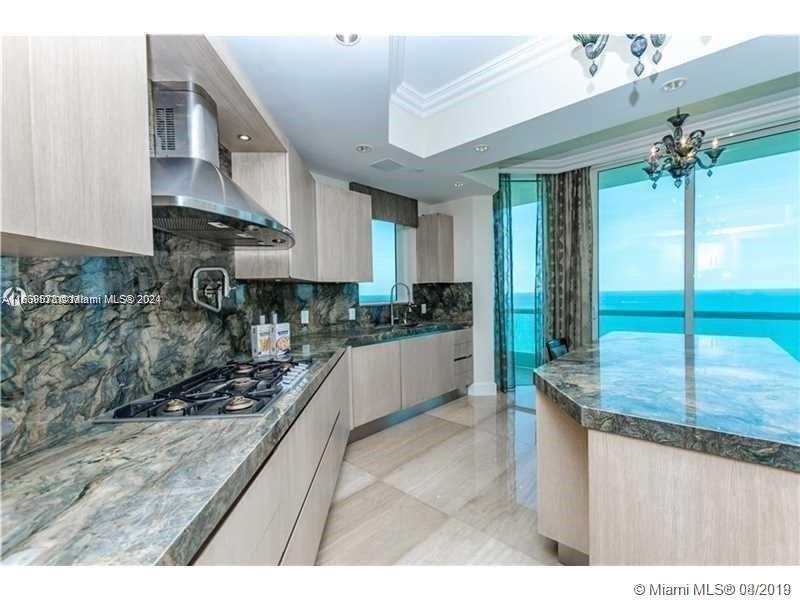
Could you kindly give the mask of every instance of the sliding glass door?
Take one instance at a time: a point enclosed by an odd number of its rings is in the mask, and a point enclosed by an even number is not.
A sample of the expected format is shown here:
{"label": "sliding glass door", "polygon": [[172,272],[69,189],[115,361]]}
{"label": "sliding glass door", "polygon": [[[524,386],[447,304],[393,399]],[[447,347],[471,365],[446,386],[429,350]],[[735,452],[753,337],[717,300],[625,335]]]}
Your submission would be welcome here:
{"label": "sliding glass door", "polygon": [[639,164],[601,171],[598,178],[599,335],[616,330],[682,332],[763,337],[770,338],[800,360],[800,131],[790,131],[728,145],[711,178],[699,171],[692,186],[677,189],[664,177],[654,191],[647,182]]}

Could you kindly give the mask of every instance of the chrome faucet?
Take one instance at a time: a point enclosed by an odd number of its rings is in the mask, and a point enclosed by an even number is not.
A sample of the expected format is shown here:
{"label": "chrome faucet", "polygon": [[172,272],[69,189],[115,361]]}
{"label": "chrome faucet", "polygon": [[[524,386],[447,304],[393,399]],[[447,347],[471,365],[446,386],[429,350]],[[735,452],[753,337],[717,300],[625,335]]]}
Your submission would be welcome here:
{"label": "chrome faucet", "polygon": [[[194,270],[192,274],[192,299],[197,305],[217,313],[222,310],[223,299],[229,297],[235,286],[231,286],[229,274],[225,268],[219,267],[199,267]],[[201,287],[200,281],[200,277],[203,273],[207,274],[214,273],[218,273],[221,277],[221,281],[214,283],[209,283]],[[212,305],[208,302],[214,302]]]}
{"label": "chrome faucet", "polygon": [[[406,289],[407,297],[409,300],[407,304],[410,306],[411,291],[408,286],[404,283],[400,282],[396,282],[390,290],[390,304],[391,326],[394,327],[395,323],[395,315],[394,311],[396,302],[395,301],[399,298],[397,294],[397,290],[398,286],[402,286]],[[408,311],[406,311],[406,316],[404,320],[407,325],[407,319]]]}

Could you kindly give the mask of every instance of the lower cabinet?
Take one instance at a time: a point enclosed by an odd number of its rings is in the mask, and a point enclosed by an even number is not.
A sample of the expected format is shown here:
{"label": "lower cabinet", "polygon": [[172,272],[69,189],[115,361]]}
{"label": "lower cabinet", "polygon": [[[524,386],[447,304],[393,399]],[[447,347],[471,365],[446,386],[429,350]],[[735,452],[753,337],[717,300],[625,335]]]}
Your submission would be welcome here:
{"label": "lower cabinet", "polygon": [[459,389],[465,389],[474,382],[473,371],[473,346],[472,329],[455,330],[452,334],[454,345],[454,360],[453,364],[454,368],[455,387]]}
{"label": "lower cabinet", "polygon": [[250,565],[313,564],[315,560],[350,429],[350,356],[348,352],[340,359],[271,456],[195,559],[196,565]]}
{"label": "lower cabinet", "polygon": [[455,388],[454,365],[454,345],[452,332],[435,334],[400,340],[402,374],[402,407],[407,408],[448,392]]}
{"label": "lower cabinet", "polygon": [[352,408],[353,428],[402,409],[401,357],[400,342],[396,341],[361,347],[352,348],[352,392],[353,404]]}

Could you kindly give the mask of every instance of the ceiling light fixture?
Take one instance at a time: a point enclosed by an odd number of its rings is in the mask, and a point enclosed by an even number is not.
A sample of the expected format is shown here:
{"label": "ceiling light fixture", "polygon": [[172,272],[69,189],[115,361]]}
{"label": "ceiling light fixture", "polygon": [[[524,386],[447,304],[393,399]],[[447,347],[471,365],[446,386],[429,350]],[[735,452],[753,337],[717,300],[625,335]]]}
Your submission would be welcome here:
{"label": "ceiling light fixture", "polygon": [[373,150],[372,146],[371,146],[367,144],[359,144],[355,146],[355,150],[360,153],[368,153],[372,151]]}
{"label": "ceiling light fixture", "polygon": [[677,90],[683,87],[687,83],[687,79],[683,77],[679,77],[668,81],[663,84],[662,88],[664,92],[672,92]]}
{"label": "ceiling light fixture", "polygon": [[458,189],[462,188],[464,185],[464,183],[460,182],[455,182],[452,186]]}
{"label": "ceiling light fixture", "polygon": [[242,133],[237,136],[239,140],[243,141],[248,142],[252,140],[252,136]]}
{"label": "ceiling light fixture", "polygon": [[357,44],[360,40],[360,36],[358,34],[348,33],[336,33],[335,36],[336,41],[340,44],[344,46],[353,46]]}
{"label": "ceiling light fixture", "polygon": [[489,150],[489,146],[485,144],[480,144],[475,146],[474,147],[474,151],[480,153],[481,153],[485,152]]}
{"label": "ceiling light fixture", "polygon": [[701,129],[692,131],[688,136],[684,134],[682,127],[689,115],[677,109],[676,114],[667,120],[673,128],[672,133],[666,135],[652,146],[647,161],[647,166],[643,169],[647,174],[652,182],[652,188],[656,189],[658,180],[664,172],[668,172],[673,178],[675,187],[679,188],[684,180],[688,185],[690,176],[697,166],[705,170],[710,177],[724,148],[719,146],[719,140],[715,137],[710,148],[705,151],[707,157],[710,161],[709,165],[704,164],[700,154],[705,131]]}
{"label": "ceiling light fixture", "polygon": [[[639,34],[626,34],[627,38],[631,40],[630,47],[631,54],[638,60],[634,68],[634,72],[638,78],[644,72],[644,66],[641,59],[648,47],[648,36],[650,44],[656,49],[652,57],[653,64],[658,64],[662,57],[661,48],[666,40],[666,34]],[[586,57],[591,61],[589,72],[592,77],[596,74],[598,67],[595,61],[603,52],[610,38],[610,34],[574,34],[573,39],[582,45]]]}

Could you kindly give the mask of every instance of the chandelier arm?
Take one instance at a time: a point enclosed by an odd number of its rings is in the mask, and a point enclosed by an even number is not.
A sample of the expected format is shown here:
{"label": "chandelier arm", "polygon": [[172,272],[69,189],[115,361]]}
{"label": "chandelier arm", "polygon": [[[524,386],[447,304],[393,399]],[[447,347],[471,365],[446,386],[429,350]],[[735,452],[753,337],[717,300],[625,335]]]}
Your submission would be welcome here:
{"label": "chandelier arm", "polygon": [[707,165],[703,163],[702,159],[703,155],[699,153],[697,153],[695,157],[697,163],[703,170],[707,170],[714,166],[710,163]]}

